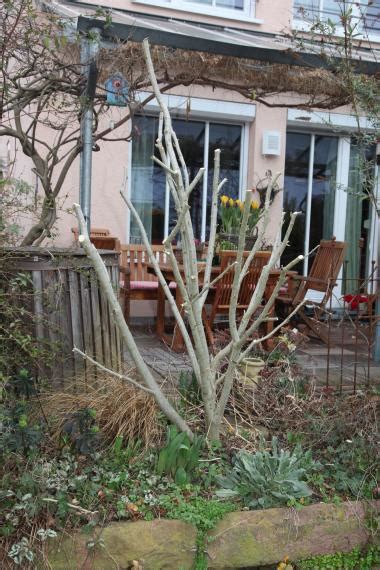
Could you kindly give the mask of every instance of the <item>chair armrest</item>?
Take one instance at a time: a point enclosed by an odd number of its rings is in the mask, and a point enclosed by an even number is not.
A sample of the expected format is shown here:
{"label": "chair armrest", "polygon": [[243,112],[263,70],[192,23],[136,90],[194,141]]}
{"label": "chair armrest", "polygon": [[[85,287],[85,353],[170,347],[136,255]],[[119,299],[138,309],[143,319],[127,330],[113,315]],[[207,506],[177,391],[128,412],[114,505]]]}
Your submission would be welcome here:
{"label": "chair armrest", "polygon": [[126,266],[120,265],[119,264],[119,269],[120,273],[124,274],[125,275],[130,275],[130,268]]}
{"label": "chair armrest", "polygon": [[130,268],[126,266],[121,265],[119,266],[120,280],[120,287],[125,290],[129,292],[130,288],[130,284],[131,278],[130,280],[131,275]]}

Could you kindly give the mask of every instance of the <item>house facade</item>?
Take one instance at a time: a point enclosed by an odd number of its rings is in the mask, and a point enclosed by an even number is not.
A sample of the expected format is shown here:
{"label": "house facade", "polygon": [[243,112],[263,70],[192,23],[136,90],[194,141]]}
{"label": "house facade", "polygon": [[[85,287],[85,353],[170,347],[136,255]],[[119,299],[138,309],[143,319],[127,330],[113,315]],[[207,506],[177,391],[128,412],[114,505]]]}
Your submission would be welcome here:
{"label": "house facade", "polygon": [[[246,190],[259,187],[268,174],[280,174],[279,183],[282,191],[278,193],[271,208],[271,221],[267,238],[269,244],[279,230],[282,210],[300,212],[286,257],[307,253],[323,238],[335,237],[349,242],[346,270],[351,277],[367,275],[377,254],[377,232],[374,210],[358,196],[363,183],[358,173],[359,155],[352,138],[358,123],[347,107],[332,111],[304,110],[296,107],[297,100],[302,107],[302,97],[293,93],[268,97],[269,106],[247,99],[232,90],[193,85],[177,88],[165,96],[172,113],[174,128],[178,136],[190,174],[194,175],[202,165],[206,166],[206,174],[192,195],[191,211],[196,235],[202,241],[207,241],[214,148],[221,148],[221,176],[228,179],[224,192],[234,198],[241,198]],[[134,136],[130,142],[100,143],[100,152],[93,153],[91,222],[93,227],[106,227],[124,243],[140,241],[139,231],[118,194],[123,184],[140,215],[152,243],[161,243],[174,223],[175,214],[163,172],[151,159],[157,134],[158,116],[158,103],[152,100],[134,120]],[[340,7],[336,0],[166,0],[102,0],[102,6],[125,13],[129,18],[148,19],[164,34],[175,22],[184,29],[202,25],[207,27],[209,33],[237,34],[244,43],[244,33],[256,32],[264,37],[279,40],[293,29],[307,33],[316,15],[338,22]],[[75,226],[75,220],[68,210],[79,198],[79,160],[71,170],[62,193],[59,218],[55,234],[55,243],[68,246],[72,241],[71,227]],[[380,45],[380,0],[373,1],[361,0],[354,8],[364,40]],[[74,16],[94,3],[71,1],[64,4],[66,13]],[[28,177],[28,163],[19,153],[17,170],[20,176]],[[374,149],[369,149],[367,159],[373,159]],[[307,273],[307,259],[300,270]]]}

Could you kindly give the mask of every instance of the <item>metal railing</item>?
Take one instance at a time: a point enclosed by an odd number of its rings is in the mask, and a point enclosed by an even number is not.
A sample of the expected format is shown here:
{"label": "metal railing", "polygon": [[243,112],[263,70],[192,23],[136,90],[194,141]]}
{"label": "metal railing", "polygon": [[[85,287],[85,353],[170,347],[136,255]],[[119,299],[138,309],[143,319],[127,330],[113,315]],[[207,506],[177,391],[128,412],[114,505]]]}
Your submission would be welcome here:
{"label": "metal railing", "polygon": [[327,390],[342,392],[356,393],[360,390],[378,389],[380,385],[380,317],[379,313],[380,305],[380,280],[374,277],[376,273],[376,266],[372,264],[370,276],[364,280],[359,278],[353,279],[344,277],[336,280],[333,294],[322,314],[311,304],[307,308],[310,318],[317,318],[319,323],[323,326],[327,342],[323,342],[312,337],[308,329],[304,332],[310,339],[306,346],[298,351],[298,357],[303,367],[311,373],[314,378],[317,387]]}

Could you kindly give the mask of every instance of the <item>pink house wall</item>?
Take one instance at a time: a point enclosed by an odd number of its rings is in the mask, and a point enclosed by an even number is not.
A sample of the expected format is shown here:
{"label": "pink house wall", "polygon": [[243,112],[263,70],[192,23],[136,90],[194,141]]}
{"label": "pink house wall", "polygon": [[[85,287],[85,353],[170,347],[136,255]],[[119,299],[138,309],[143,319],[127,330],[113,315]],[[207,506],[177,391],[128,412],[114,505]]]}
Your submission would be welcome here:
{"label": "pink house wall", "polygon": [[[124,243],[127,236],[127,210],[119,194],[125,170],[129,164],[130,143],[117,142],[113,143],[100,142],[100,152],[93,152],[92,209],[92,227],[106,227]],[[212,8],[212,16],[192,13],[190,8],[186,12],[167,7],[164,0],[161,7],[135,0],[102,0],[102,6],[144,14],[158,15],[224,26],[237,27],[269,33],[281,33],[288,29],[292,19],[292,0],[251,0],[254,4],[255,19],[242,21],[220,18],[217,8]],[[269,108],[261,104],[256,104],[256,118],[249,126],[247,172],[247,186],[251,189],[269,168],[273,175],[281,173],[279,181],[281,186],[284,169],[287,114],[286,108]],[[70,211],[73,203],[79,201],[79,158],[70,170],[60,196],[60,206],[54,240],[55,244],[70,245],[72,241],[71,227],[75,226],[75,220]],[[191,97],[200,97],[205,99],[236,102],[247,102],[241,95],[228,91],[196,86],[176,88],[174,93]],[[268,157],[262,155],[262,138],[265,130],[275,130],[281,134],[281,154],[277,157]],[[14,175],[29,181],[32,185],[36,185],[36,177],[31,172],[31,162],[18,149],[14,171]],[[279,193],[272,207],[270,227],[268,229],[268,239],[273,240],[278,229],[283,195]],[[93,0],[85,0],[81,3],[93,4]],[[129,133],[129,125],[125,125],[125,134]],[[3,139],[0,143],[3,147],[7,143]],[[287,99],[282,95],[282,103]],[[121,113],[118,109],[113,113]],[[11,149],[15,148],[12,141]]]}
{"label": "pink house wall", "polygon": [[[138,0],[101,0],[102,7],[133,12],[140,14],[148,14],[156,16],[161,16],[196,22],[208,23],[220,26],[233,27],[271,33],[281,33],[288,27],[292,19],[292,12],[293,0],[250,0],[250,6],[251,10],[254,14],[254,18],[241,21],[218,16],[218,9],[214,7],[210,7],[210,15],[198,14],[192,11],[192,6],[197,6],[197,1],[189,5],[189,9],[185,11],[172,8],[169,7],[170,3],[162,0],[162,6],[156,6],[149,2],[143,3]],[[94,4],[93,0],[84,0],[82,4]],[[260,20],[260,23],[256,23],[255,20]]]}

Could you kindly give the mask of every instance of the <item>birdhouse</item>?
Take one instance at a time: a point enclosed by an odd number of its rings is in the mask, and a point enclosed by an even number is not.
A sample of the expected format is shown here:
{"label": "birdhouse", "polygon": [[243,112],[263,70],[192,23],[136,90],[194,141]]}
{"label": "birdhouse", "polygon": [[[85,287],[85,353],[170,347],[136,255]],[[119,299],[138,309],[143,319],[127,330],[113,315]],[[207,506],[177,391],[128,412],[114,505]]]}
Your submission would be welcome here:
{"label": "birdhouse", "polygon": [[127,106],[128,94],[129,89],[127,80],[119,73],[116,73],[106,80],[105,84],[106,94],[106,100],[108,105],[117,106]]}

